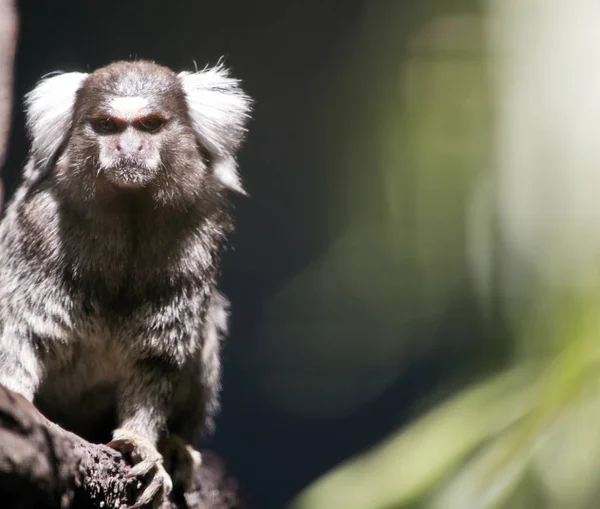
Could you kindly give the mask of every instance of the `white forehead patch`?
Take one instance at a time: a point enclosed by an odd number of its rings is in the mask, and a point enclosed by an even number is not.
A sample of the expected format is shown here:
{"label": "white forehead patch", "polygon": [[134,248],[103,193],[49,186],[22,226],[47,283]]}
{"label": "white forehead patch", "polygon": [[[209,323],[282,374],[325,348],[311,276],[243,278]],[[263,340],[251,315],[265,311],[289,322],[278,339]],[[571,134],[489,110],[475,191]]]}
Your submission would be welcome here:
{"label": "white forehead patch", "polygon": [[113,114],[118,117],[123,119],[128,120],[141,116],[144,112],[143,110],[148,106],[148,100],[145,98],[137,96],[132,96],[130,97],[117,97],[111,100],[110,105]]}

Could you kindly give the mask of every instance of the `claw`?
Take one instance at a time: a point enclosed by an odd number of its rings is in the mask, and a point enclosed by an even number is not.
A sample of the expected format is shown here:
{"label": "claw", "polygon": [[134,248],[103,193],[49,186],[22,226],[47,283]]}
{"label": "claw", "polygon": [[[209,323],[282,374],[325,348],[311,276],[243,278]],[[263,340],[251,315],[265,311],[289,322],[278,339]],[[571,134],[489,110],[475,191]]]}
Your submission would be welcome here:
{"label": "claw", "polygon": [[132,509],[138,509],[150,504],[156,504],[157,508],[172,489],[172,483],[170,477],[162,465],[158,464],[155,471],[153,478],[138,498],[136,503],[132,507]]}
{"label": "claw", "polygon": [[162,502],[172,490],[173,483],[163,464],[163,459],[152,443],[143,437],[125,430],[121,429],[114,432],[114,438],[108,445],[128,457],[133,465],[126,477],[133,479],[139,479],[146,485],[143,491],[138,497],[132,508],[138,509],[144,506],[159,507]]}
{"label": "claw", "polygon": [[179,436],[171,433],[168,437],[164,437],[161,443],[159,444],[159,448],[164,458],[164,466],[171,476],[174,485],[177,490],[182,489],[184,491],[188,489],[192,481],[194,469],[202,464],[201,454],[188,444]]}

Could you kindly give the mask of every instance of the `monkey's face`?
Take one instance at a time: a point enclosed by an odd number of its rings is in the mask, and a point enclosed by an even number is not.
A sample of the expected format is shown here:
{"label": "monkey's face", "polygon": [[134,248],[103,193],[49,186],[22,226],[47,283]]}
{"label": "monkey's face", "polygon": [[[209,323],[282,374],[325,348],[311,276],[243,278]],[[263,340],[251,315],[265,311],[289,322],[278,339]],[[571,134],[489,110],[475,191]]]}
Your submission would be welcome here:
{"label": "monkey's face", "polygon": [[145,97],[114,97],[106,107],[88,117],[87,124],[83,129],[89,139],[94,139],[97,144],[97,155],[98,175],[118,187],[136,188],[148,185],[158,174],[161,164],[161,148],[168,143],[169,136],[164,134],[169,130],[168,123],[173,119],[168,117],[168,113],[151,107]]}
{"label": "monkey's face", "polygon": [[221,197],[227,188],[244,193],[237,171],[235,157],[245,133],[245,125],[250,109],[250,100],[239,88],[236,80],[228,77],[227,71],[220,66],[193,73],[184,72],[177,74],[169,69],[147,61],[113,63],[90,74],[68,73],[44,79],[27,97],[27,126],[32,139],[32,150],[41,170],[49,168],[60,191],[68,199],[88,203],[108,197],[110,204],[121,200],[123,194],[149,197],[156,203],[187,207],[191,202],[199,203]]}
{"label": "monkey's face", "polygon": [[198,195],[207,184],[208,162],[191,124],[184,95],[178,77],[168,69],[152,66],[152,73],[143,73],[146,69],[137,65],[124,65],[117,69],[112,66],[104,68],[89,76],[79,91],[75,108],[73,131],[64,153],[57,166],[59,177],[78,193],[83,189],[97,197],[106,194],[113,196],[121,191],[142,191],[150,195],[182,199],[181,194]]}
{"label": "monkey's face", "polygon": [[104,180],[118,188],[139,189],[156,184],[165,185],[165,179],[179,178],[181,164],[198,179],[202,179],[203,162],[193,130],[188,124],[182,110],[176,107],[172,98],[138,96],[116,96],[103,101],[86,112],[79,126],[82,137],[95,145],[96,159],[92,173],[95,169],[97,178]]}

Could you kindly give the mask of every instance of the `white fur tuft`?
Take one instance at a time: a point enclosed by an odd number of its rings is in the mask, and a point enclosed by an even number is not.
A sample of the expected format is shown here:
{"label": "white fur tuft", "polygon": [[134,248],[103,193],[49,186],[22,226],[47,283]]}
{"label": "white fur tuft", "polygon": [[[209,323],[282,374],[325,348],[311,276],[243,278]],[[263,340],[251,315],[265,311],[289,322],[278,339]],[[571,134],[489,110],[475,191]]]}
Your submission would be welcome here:
{"label": "white fur tuft", "polygon": [[65,139],[72,124],[73,110],[77,91],[88,74],[75,72],[62,74],[46,78],[39,82],[35,89],[25,96],[26,114],[26,126],[32,141],[32,150],[37,160],[42,163],[49,161],[56,153]]}
{"label": "white fur tuft", "polygon": [[237,165],[236,160],[232,157],[223,158],[219,157],[213,164],[214,174],[219,181],[226,187],[235,191],[241,194],[246,194],[237,171]]}
{"label": "white fur tuft", "polygon": [[244,193],[237,170],[235,155],[246,133],[246,124],[250,116],[251,100],[239,87],[239,81],[229,77],[229,71],[220,64],[215,67],[206,69],[195,73],[183,72],[179,74],[186,97],[194,129],[203,144],[215,158],[215,176],[227,187]]}

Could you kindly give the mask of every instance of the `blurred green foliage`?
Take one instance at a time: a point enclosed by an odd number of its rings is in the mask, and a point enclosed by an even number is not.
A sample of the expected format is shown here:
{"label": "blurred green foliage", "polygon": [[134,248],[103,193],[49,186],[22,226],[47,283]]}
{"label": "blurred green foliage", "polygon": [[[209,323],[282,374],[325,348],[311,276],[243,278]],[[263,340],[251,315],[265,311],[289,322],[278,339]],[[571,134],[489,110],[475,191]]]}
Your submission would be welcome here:
{"label": "blurred green foliage", "polygon": [[[536,360],[522,361],[518,367],[490,379],[442,404],[378,447],[332,472],[303,494],[292,506],[296,509],[315,509],[341,507],[349,509],[433,508],[592,508],[597,506],[600,459],[600,435],[596,429],[600,411],[600,345],[597,334],[600,329],[599,299],[597,295],[587,295],[559,304],[553,322],[556,337],[567,338],[561,349]],[[539,335],[535,341],[546,341],[548,330],[546,319],[543,327],[531,329],[530,334]]]}
{"label": "blurred green foliage", "polygon": [[[495,372],[445,400],[376,447],[343,464],[306,489],[293,504],[293,509],[502,509],[591,509],[599,506],[600,469],[600,280],[599,276],[600,152],[596,139],[600,123],[600,77],[589,60],[600,48],[600,7],[591,0],[578,0],[571,5],[557,0],[541,1],[491,0],[479,10],[448,10],[449,1],[423,19],[418,29],[408,29],[400,20],[400,9],[383,2],[367,16],[364,39],[379,50],[363,58],[380,59],[387,78],[384,86],[375,81],[367,110],[378,112],[367,125],[379,125],[375,131],[351,130],[350,142],[340,148],[351,179],[365,186],[361,138],[378,139],[376,155],[369,160],[383,182],[384,213],[370,223],[360,222],[314,267],[309,268],[284,290],[272,310],[279,317],[313,297],[324,324],[343,301],[334,287],[369,303],[373,320],[362,328],[348,327],[341,344],[331,343],[331,329],[302,330],[302,339],[317,336],[320,355],[331,345],[330,355],[362,356],[385,369],[380,381],[383,386],[410,352],[406,332],[415,316],[433,318],[448,306],[460,288],[473,284],[491,327],[505,319],[508,326],[500,340],[513,352],[510,364],[499,358]],[[341,396],[335,390],[321,403],[330,409]],[[379,30],[383,25],[393,31],[395,19],[405,37]],[[331,280],[337,281],[328,292],[314,291]],[[380,346],[373,357],[364,339]],[[369,203],[365,209],[381,208],[381,203]]]}

